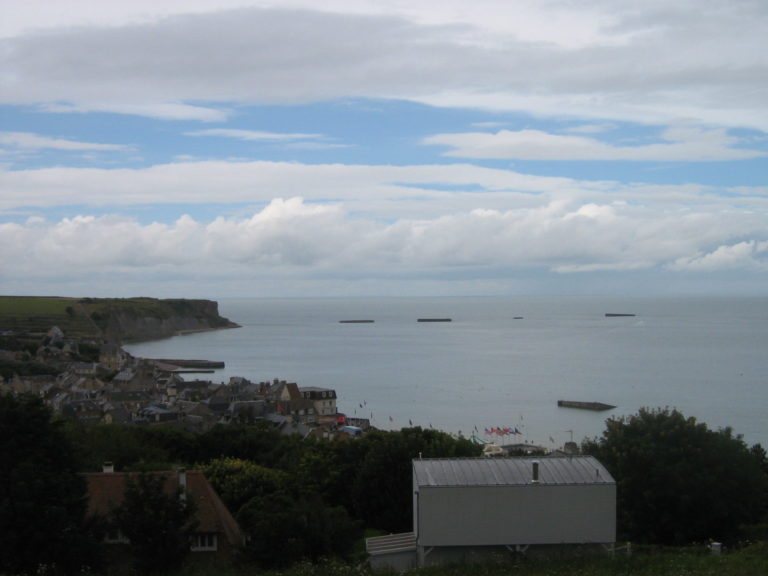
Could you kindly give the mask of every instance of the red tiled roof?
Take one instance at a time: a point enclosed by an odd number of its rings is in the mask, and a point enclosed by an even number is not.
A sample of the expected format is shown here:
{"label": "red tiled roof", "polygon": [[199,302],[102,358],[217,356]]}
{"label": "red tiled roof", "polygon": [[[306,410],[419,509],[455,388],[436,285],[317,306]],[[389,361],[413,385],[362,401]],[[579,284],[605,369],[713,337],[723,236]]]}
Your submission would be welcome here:
{"label": "red tiled roof", "polygon": [[[224,534],[228,542],[234,545],[242,542],[242,536],[239,527],[229,511],[200,470],[186,471],[187,492],[197,505],[198,532],[217,533]],[[88,515],[107,516],[122,503],[125,489],[128,478],[137,477],[138,473],[103,472],[85,474],[88,485]],[[174,494],[179,487],[179,472],[175,471],[151,472],[151,474],[165,477],[164,490],[167,494]]]}

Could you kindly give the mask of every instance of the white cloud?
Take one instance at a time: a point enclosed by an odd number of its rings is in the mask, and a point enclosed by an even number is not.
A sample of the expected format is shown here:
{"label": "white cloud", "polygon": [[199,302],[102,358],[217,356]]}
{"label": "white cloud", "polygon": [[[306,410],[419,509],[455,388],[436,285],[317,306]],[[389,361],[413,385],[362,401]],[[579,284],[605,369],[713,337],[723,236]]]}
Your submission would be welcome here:
{"label": "white cloud", "polygon": [[768,197],[768,186],[754,187],[738,186],[728,187],[727,191],[734,194],[750,196],[760,196],[760,195]]}
{"label": "white cloud", "polygon": [[44,105],[73,110],[108,110],[170,118],[220,119],[228,115],[228,107],[264,103],[298,103],[357,97],[406,99],[438,105],[525,111],[529,113],[663,124],[683,117],[708,125],[741,126],[768,131],[768,101],[765,91],[768,8],[761,0],[744,0],[737,8],[725,0],[709,3],[705,11],[695,1],[667,2],[584,2],[575,7],[570,2],[495,1],[467,6],[465,2],[327,2],[318,10],[316,2],[247,2],[125,3],[133,8],[98,8],[73,3],[71,18],[57,1],[55,10],[35,12],[44,32],[23,32],[35,23],[31,11],[12,17],[0,49],[0,98],[3,103]]}
{"label": "white cloud", "polygon": [[121,145],[86,142],[50,137],[28,132],[0,132],[0,147],[7,147],[12,149],[27,150],[53,149],[63,151],[121,151],[128,150],[129,147]]}
{"label": "white cloud", "polygon": [[133,115],[166,120],[194,120],[204,122],[219,122],[227,120],[231,112],[227,109],[200,106],[170,101],[161,101],[143,102],[137,101],[129,102],[118,100],[112,102],[84,100],[76,104],[70,103],[45,103],[40,106],[41,111],[52,113],[89,113],[94,112]]}
{"label": "white cloud", "polygon": [[[159,165],[141,169],[51,168],[35,170],[0,170],[0,211],[23,207],[42,207],[85,205],[123,207],[142,204],[264,203],[275,197],[289,197],[298,193],[309,200],[318,201],[337,199],[347,202],[351,210],[363,210],[384,219],[420,214],[434,215],[436,201],[440,201],[441,210],[462,210],[480,200],[504,207],[510,201],[527,203],[534,200],[536,194],[560,190],[564,193],[576,188],[585,189],[569,179],[535,176],[462,164],[425,166],[312,165],[284,162],[259,162],[190,161],[182,163]],[[471,191],[462,192],[463,186],[471,190],[476,185],[486,190],[480,198]],[[442,184],[457,188],[451,193],[440,189]],[[602,183],[585,185],[599,189]]]}
{"label": "white cloud", "polygon": [[704,253],[699,253],[693,256],[680,258],[670,264],[670,268],[679,271],[708,272],[739,269],[746,270],[768,271],[768,241],[750,240],[728,245],[722,245],[711,251]]}
{"label": "white cloud", "polygon": [[[634,201],[613,201],[618,184],[567,182],[485,170],[445,171],[445,167],[417,167],[411,170],[386,167],[293,166],[303,181],[313,181],[311,192],[341,199],[335,201],[275,195],[247,217],[220,216],[208,222],[185,215],[171,222],[142,223],[130,217],[81,215],[56,221],[32,218],[23,223],[0,223],[0,244],[17,248],[0,253],[0,276],[6,286],[23,281],[115,276],[131,282],[157,275],[175,281],[197,278],[201,270],[212,270],[221,282],[255,282],[262,277],[290,279],[302,283],[353,275],[359,282],[384,276],[428,276],[448,271],[467,277],[532,270],[563,274],[603,271],[656,270],[717,272],[737,268],[763,269],[768,240],[762,211],[754,210],[766,201],[761,195],[721,199],[683,188],[670,195],[661,190],[637,189]],[[223,171],[203,163],[147,171],[154,186],[143,190],[144,175],[123,171],[108,180],[115,185],[126,182],[149,196],[171,194],[170,203],[183,196],[257,202],[271,192],[294,188],[287,165],[229,166],[229,170],[247,169],[222,183]],[[483,194],[421,190],[419,199],[412,198],[413,190],[387,184],[394,175],[400,180],[484,182],[490,187]],[[92,200],[86,188],[103,191],[100,171],[71,171],[69,176],[98,177],[86,187],[82,181],[68,183]],[[515,183],[539,190],[534,194],[500,185]],[[68,180],[48,173],[51,185]],[[439,196],[441,209],[430,203],[430,195]],[[727,240],[736,236],[747,239],[733,246]],[[177,169],[190,169],[179,182]],[[253,189],[254,173],[261,185]],[[269,192],[253,194],[262,187]]]}
{"label": "white cloud", "polygon": [[599,124],[588,124],[570,127],[564,132],[582,134],[595,134],[609,132],[617,128],[616,124],[608,123],[603,123]]}
{"label": "white cloud", "polygon": [[734,147],[740,143],[738,139],[728,135],[724,129],[703,129],[687,127],[674,127],[664,130],[660,136],[662,142],[629,146],[613,145],[591,138],[580,136],[554,134],[532,129],[516,131],[502,130],[496,133],[475,132],[433,135],[424,139],[424,144],[447,146],[451,149],[444,154],[453,157],[533,160],[608,160],[674,162],[686,161],[693,162],[726,161],[749,159],[768,156],[767,152]]}
{"label": "white cloud", "polygon": [[0,169],[0,212],[72,206],[96,206],[109,210],[125,210],[137,206],[229,204],[239,206],[266,204],[274,198],[288,198],[299,194],[308,202],[343,202],[348,211],[379,221],[393,221],[405,218],[431,219],[448,214],[470,212],[477,209],[504,211],[549,206],[629,206],[639,214],[642,208],[649,211],[649,219],[668,210],[719,214],[734,212],[752,213],[755,218],[765,213],[768,200],[763,187],[740,187],[737,192],[723,197],[719,189],[695,184],[677,185],[625,184],[613,181],[582,181],[558,177],[535,176],[514,171],[480,167],[468,164],[399,166],[324,164],[311,165],[292,162],[256,162],[188,161],[133,169],[68,168],[62,167],[21,170]]}
{"label": "white cloud", "polygon": [[[328,101],[345,100],[372,106],[398,99],[446,107],[523,112],[503,115],[429,114],[398,135],[409,139],[426,128],[436,134],[424,142],[463,159],[716,162],[765,157],[768,5],[763,0],[134,0],[96,3],[72,0],[27,0],[0,20],[0,103],[19,106],[18,127],[0,135],[0,153],[7,162],[24,155],[35,164],[89,153],[103,161],[103,153],[130,149],[110,142],[110,137],[81,136],[38,128],[52,114],[68,113],[59,125],[101,127],[105,117],[86,117],[91,111],[179,121],[180,133],[200,138],[170,151],[174,127],[142,121],[121,133],[163,134],[151,147],[135,149],[156,164],[140,168],[0,169],[0,245],[22,248],[0,254],[0,289],[37,279],[101,280],[105,286],[161,279],[188,287],[206,276],[244,288],[290,278],[307,287],[323,278],[355,277],[374,286],[382,278],[447,273],[464,277],[514,277],[520,270],[586,276],[585,271],[650,270],[684,276],[688,271],[764,271],[766,184],[760,181],[756,162],[732,180],[721,173],[703,181],[731,182],[733,185],[623,183],[531,175],[467,163],[387,166],[394,157],[371,157],[396,140],[365,149],[363,132],[336,126]],[[293,161],[303,154],[288,149],[339,148],[336,131],[354,145],[357,165],[196,159],[207,157],[205,138],[230,138],[233,158],[268,147]],[[322,103],[297,112],[283,128],[273,121],[262,131],[230,128],[245,109],[251,118],[270,112],[258,105]],[[628,141],[616,127],[659,127],[655,138]],[[666,165],[652,176],[683,181],[687,167]],[[437,117],[471,125],[472,132],[430,126]],[[160,164],[152,154],[174,155],[182,163]],[[232,122],[202,130],[186,122]],[[422,148],[420,157],[442,150]]]}
{"label": "white cloud", "polygon": [[283,149],[306,150],[328,150],[348,148],[349,145],[337,143],[322,134],[306,133],[285,133],[240,129],[221,129],[191,130],[184,135],[195,137],[217,137],[234,139],[249,142],[257,142],[279,144]]}
{"label": "white cloud", "polygon": [[278,133],[254,130],[234,129],[208,129],[186,132],[185,134],[189,136],[204,136],[230,138],[246,141],[283,141],[306,140],[314,140],[323,139],[323,135],[317,134],[293,133]]}
{"label": "white cloud", "polygon": [[[473,6],[469,11],[462,0],[417,0],[405,3],[395,0],[378,0],[374,2],[355,0],[327,0],[321,4],[311,0],[195,0],[157,2],[152,0],[134,0],[129,3],[114,2],[84,3],[80,0],[26,0],[7,15],[0,24],[0,37],[16,36],[34,30],[90,26],[124,26],[130,24],[154,24],[170,16],[186,14],[202,14],[241,8],[270,8],[279,7],[295,10],[315,10],[338,14],[369,15],[378,16],[394,14],[423,25],[446,25],[470,23],[486,32],[466,39],[481,43],[489,43],[489,36],[500,40],[511,35],[532,42],[545,42],[565,46],[577,46],[597,41],[614,43],[620,40],[622,34],[610,29],[614,19],[601,13],[601,5],[584,2],[576,9],[567,3],[549,2],[544,6],[535,0],[486,0]],[[514,9],[515,18],[502,18],[510,9]]]}

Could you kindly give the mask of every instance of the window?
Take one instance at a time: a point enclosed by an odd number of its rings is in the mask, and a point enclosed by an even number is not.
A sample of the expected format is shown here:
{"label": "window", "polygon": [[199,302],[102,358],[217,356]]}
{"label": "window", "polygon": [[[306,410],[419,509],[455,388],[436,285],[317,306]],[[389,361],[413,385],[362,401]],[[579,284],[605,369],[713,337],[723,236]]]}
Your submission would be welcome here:
{"label": "window", "polygon": [[217,551],[217,535],[213,533],[197,533],[192,536],[191,550],[195,552],[206,551]]}

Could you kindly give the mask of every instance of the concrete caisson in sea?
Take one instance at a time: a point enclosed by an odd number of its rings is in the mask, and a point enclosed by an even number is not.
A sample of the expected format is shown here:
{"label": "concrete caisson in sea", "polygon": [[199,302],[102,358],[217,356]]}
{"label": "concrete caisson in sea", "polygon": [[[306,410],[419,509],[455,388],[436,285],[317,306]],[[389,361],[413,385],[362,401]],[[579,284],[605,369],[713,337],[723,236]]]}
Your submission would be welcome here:
{"label": "concrete caisson in sea", "polygon": [[583,409],[597,411],[603,411],[615,408],[616,406],[611,405],[600,402],[586,402],[580,401],[558,400],[558,406],[563,407]]}

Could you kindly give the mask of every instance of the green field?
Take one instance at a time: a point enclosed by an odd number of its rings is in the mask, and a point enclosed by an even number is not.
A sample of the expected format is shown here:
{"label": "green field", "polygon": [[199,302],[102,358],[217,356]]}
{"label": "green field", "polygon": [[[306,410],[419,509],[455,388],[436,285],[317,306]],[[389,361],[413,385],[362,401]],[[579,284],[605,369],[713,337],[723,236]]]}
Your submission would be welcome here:
{"label": "green field", "polygon": [[99,338],[103,336],[108,327],[115,317],[164,319],[171,318],[197,318],[201,324],[210,328],[221,328],[233,326],[228,320],[217,315],[207,301],[180,299],[158,299],[146,297],[122,298],[74,298],[52,297],[0,296],[0,332],[9,331],[17,335],[26,335],[33,338],[45,334],[54,326],[59,327],[67,337],[85,339]]}
{"label": "green field", "polygon": [[30,297],[0,296],[0,316],[17,315],[59,315],[66,316],[66,308],[76,303],[75,299],[68,298],[46,297]]}
{"label": "green field", "polygon": [[54,326],[61,328],[68,336],[81,338],[96,337],[101,333],[77,299],[72,298],[0,296],[0,331],[11,331],[15,333],[34,335],[44,334]]}

